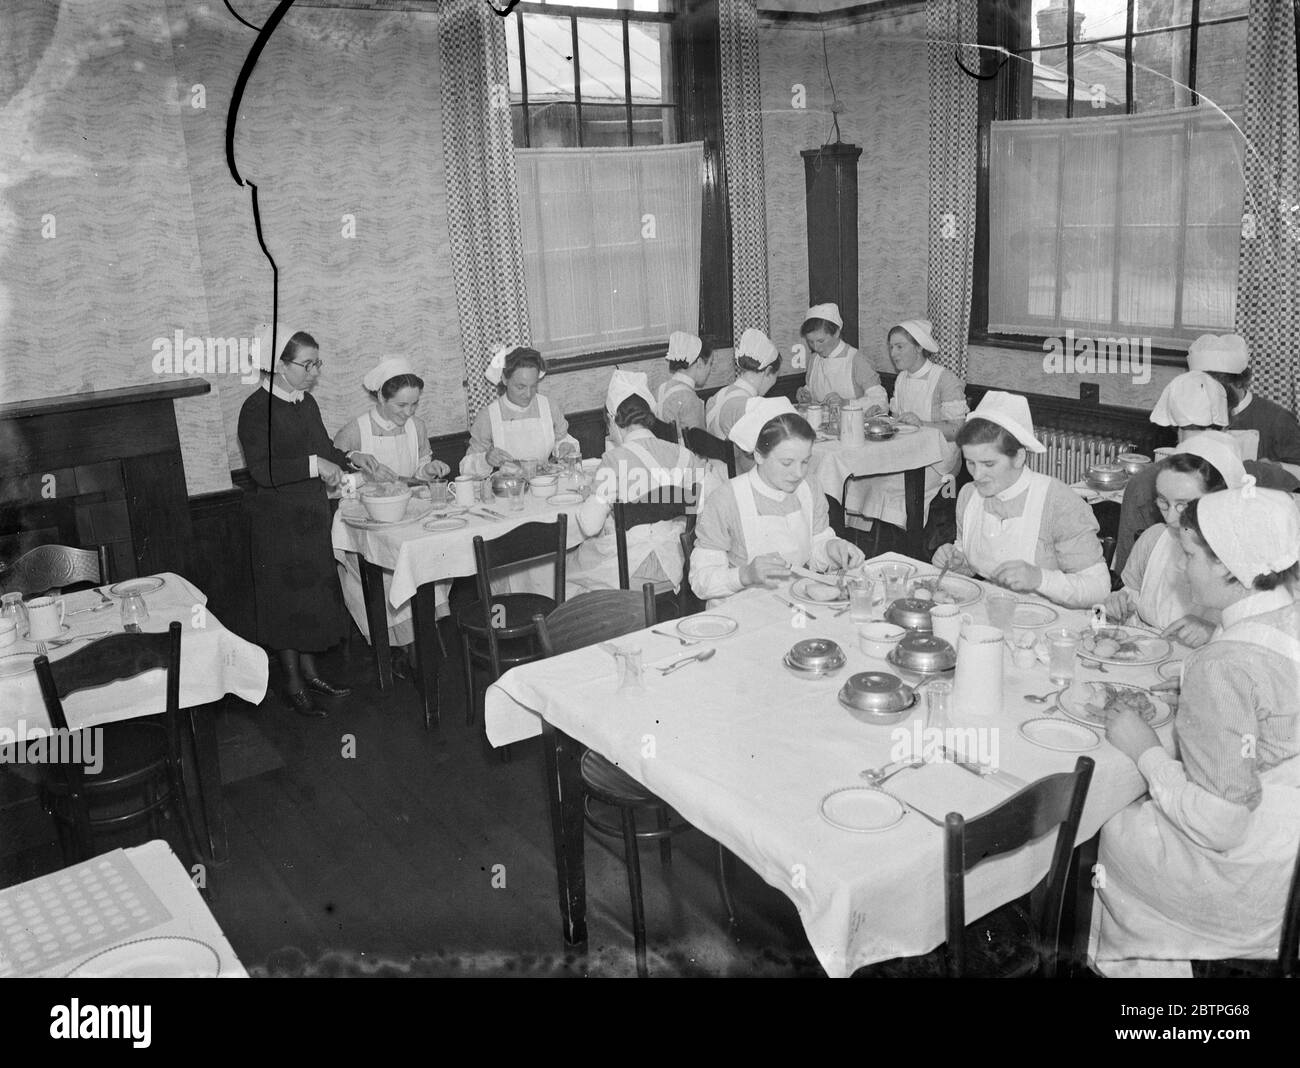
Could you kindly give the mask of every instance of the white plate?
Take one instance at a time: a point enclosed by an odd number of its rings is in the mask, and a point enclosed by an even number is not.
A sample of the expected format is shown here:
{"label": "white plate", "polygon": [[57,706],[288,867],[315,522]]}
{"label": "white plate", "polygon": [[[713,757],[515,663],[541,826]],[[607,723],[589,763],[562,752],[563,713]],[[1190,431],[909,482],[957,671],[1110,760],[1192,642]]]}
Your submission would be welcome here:
{"label": "white plate", "polygon": [[1183,667],[1183,662],[1179,660],[1170,660],[1162,663],[1157,667],[1157,673],[1162,680],[1175,682],[1180,681]]}
{"label": "white plate", "polygon": [[[1100,629],[1085,631],[1079,644],[1079,655],[1087,659],[1118,666],[1142,666],[1155,664],[1168,658],[1173,650],[1170,642],[1151,631],[1136,627],[1108,624]],[[1133,657],[1119,657],[1112,655],[1100,655],[1086,646],[1090,638],[1095,643],[1099,634],[1113,632],[1121,642],[1138,643],[1138,655]]]}
{"label": "white plate", "polygon": [[822,800],[819,811],[823,819],[834,827],[857,833],[873,833],[886,830],[896,825],[903,819],[905,812],[903,805],[893,797],[875,788],[852,786],[830,792]]}
{"label": "white plate", "polygon": [[467,526],[467,519],[455,516],[430,520],[423,524],[423,529],[433,532],[447,532],[461,529]]}
{"label": "white plate", "polygon": [[711,640],[729,636],[737,630],[739,625],[735,619],[721,615],[705,613],[686,617],[678,622],[676,628],[678,633],[686,638]]}
{"label": "white plate", "polygon": [[148,594],[156,591],[165,585],[165,580],[160,575],[126,580],[116,583],[109,587],[108,594],[120,597],[130,593],[141,594]]}
{"label": "white plate", "polygon": [[570,491],[563,491],[554,494],[548,499],[551,505],[565,507],[580,504],[584,501],[581,494]]}
{"label": "white plate", "polygon": [[1100,737],[1093,729],[1081,723],[1053,718],[1035,718],[1022,723],[1018,732],[1028,741],[1042,748],[1064,752],[1082,752],[1097,748],[1100,743]]}
{"label": "white plate", "polygon": [[[822,582],[804,578],[796,580],[791,586],[790,593],[794,600],[807,604],[815,606],[821,605],[829,608],[845,606],[849,604],[849,599],[839,597],[837,590]],[[808,588],[815,586],[837,595],[829,600],[813,598],[807,594]]]}
{"label": "white plate", "polygon": [[0,655],[0,677],[10,677],[20,675],[34,670],[34,663],[37,654],[24,652]]}
{"label": "white plate", "polygon": [[1019,601],[1016,606],[1012,622],[1014,627],[1029,629],[1033,629],[1047,626],[1058,619],[1058,613],[1050,607],[1037,602],[1029,601]]}
{"label": "white plate", "polygon": [[[951,602],[962,609],[978,601],[983,593],[981,586],[973,580],[957,575],[950,574],[945,576],[940,586],[941,591],[952,598]],[[909,596],[917,596],[912,591],[917,584],[927,584],[939,574],[938,570],[931,568],[927,574],[909,577],[906,584]]]}
{"label": "white plate", "polygon": [[419,520],[433,510],[432,502],[412,497],[407,502],[405,516],[393,521],[380,521],[372,519],[359,501],[350,501],[345,503],[340,510],[344,523],[357,528],[366,529],[373,529],[394,527]]}
{"label": "white plate", "polygon": [[30,629],[24,631],[19,635],[22,640],[33,642],[38,641],[50,641],[67,635],[72,629],[71,624],[63,623],[58,634],[54,635],[48,635],[42,638],[32,638],[30,635]]}
{"label": "white plate", "polygon": [[466,507],[454,505],[436,507],[432,513],[433,518],[442,518],[458,516],[465,514],[470,510]]}
{"label": "white plate", "polygon": [[204,942],[184,937],[155,937],[130,941],[97,953],[69,972],[67,977],[102,978],[215,978],[220,974],[220,959],[217,951]]}
{"label": "white plate", "polygon": [[[1118,690],[1136,691],[1147,696],[1155,710],[1150,718],[1143,717],[1151,728],[1159,727],[1173,717],[1173,709],[1168,701],[1160,694],[1135,685],[1115,682],[1100,682],[1089,680],[1083,684],[1091,687],[1103,685]],[[1105,726],[1104,721],[1094,718],[1072,694],[1073,686],[1061,691],[1057,696],[1056,705],[1065,715],[1082,724],[1089,727]]]}
{"label": "white plate", "polygon": [[895,423],[894,427],[896,434],[909,434],[919,432],[920,428],[907,423]]}

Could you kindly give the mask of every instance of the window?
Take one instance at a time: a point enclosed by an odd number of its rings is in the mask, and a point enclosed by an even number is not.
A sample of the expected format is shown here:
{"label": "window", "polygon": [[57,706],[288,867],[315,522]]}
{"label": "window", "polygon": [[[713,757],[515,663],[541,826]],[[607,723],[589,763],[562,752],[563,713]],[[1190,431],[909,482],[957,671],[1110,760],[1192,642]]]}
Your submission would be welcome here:
{"label": "window", "polygon": [[520,4],[505,22],[510,66],[510,87],[515,146],[519,148],[576,147],[616,147],[671,144],[678,140],[679,104],[672,50],[673,0],[592,0],[579,7],[544,2]]}
{"label": "window", "polygon": [[1236,127],[1244,94],[1247,0],[1016,0],[996,5],[982,2],[981,43],[1007,49],[1003,63],[985,60],[980,111],[982,145],[976,252],[978,265],[972,312],[973,341],[1015,338],[1035,344],[1066,329],[1150,337],[1157,348],[1176,353],[1199,333],[1231,330],[1235,309],[1238,247],[1242,216],[1241,139]]}

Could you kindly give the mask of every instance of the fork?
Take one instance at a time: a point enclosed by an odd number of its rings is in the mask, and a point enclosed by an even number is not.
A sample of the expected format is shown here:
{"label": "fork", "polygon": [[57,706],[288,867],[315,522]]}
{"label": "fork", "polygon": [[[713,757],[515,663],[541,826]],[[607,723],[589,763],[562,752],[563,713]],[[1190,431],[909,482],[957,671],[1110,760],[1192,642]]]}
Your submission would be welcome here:
{"label": "fork", "polygon": [[687,647],[698,645],[701,642],[688,640],[679,636],[670,633],[652,629],[651,633],[664,637],[676,639],[682,646]]}
{"label": "fork", "polygon": [[900,766],[886,765],[881,769],[866,769],[860,772],[860,777],[870,785],[877,786],[905,770],[919,766],[924,762],[919,760],[913,760],[905,762],[893,762]]}
{"label": "fork", "polygon": [[107,630],[92,633],[77,635],[51,640],[46,643],[50,648],[60,648],[76,641],[97,638],[108,635],[113,632]]}

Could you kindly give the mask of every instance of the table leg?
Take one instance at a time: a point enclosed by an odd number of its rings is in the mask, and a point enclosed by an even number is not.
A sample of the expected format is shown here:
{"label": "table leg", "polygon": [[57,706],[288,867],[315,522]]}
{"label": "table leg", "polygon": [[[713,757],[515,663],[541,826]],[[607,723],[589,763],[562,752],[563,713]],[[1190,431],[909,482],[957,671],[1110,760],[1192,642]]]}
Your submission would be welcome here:
{"label": "table leg", "polygon": [[421,698],[426,728],[440,725],[439,679],[440,659],[436,612],[435,583],[430,582],[419,586],[412,601],[412,610],[416,659],[416,686]]}
{"label": "table leg", "polygon": [[558,882],[559,900],[565,948],[585,955],[587,951],[585,872],[585,833],[580,765],[582,747],[564,733],[544,722],[544,745],[548,791]]}
{"label": "table leg", "polygon": [[391,652],[388,640],[388,628],[384,594],[383,569],[360,556],[360,569],[367,621],[380,691],[387,691],[393,687]]}
{"label": "table leg", "polygon": [[188,718],[197,774],[196,781],[203,821],[206,828],[210,857],[214,865],[224,864],[228,858],[228,841],[222,806],[222,786],[216,725],[216,716],[223,708],[223,701],[203,706],[193,707],[184,711]]}
{"label": "table leg", "polygon": [[914,559],[924,559],[924,541],[923,537],[924,519],[924,495],[926,467],[908,469],[904,474],[906,523],[906,547],[903,552]]}

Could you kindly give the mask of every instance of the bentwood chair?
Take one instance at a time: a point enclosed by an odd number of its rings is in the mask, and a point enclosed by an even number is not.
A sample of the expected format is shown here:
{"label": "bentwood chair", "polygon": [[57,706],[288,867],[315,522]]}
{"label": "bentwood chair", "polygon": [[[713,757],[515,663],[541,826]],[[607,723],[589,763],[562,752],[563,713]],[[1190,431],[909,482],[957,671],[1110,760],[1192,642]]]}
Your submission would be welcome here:
{"label": "bentwood chair", "polygon": [[[468,726],[473,724],[478,700],[476,670],[486,669],[493,683],[509,668],[540,658],[533,617],[553,610],[565,601],[567,514],[561,512],[553,523],[527,522],[494,539],[473,538],[478,600],[458,612],[465,672]],[[492,594],[490,586],[494,571],[528,562],[536,563],[552,560],[554,568],[553,597],[530,593]]]}
{"label": "bentwood chair", "polygon": [[[946,943],[928,955],[882,962],[859,970],[855,976],[870,977],[936,975],[963,976],[1055,978],[1059,953],[1058,943],[1071,857],[1095,762],[1080,756],[1072,773],[1060,773],[1038,780],[981,816],[968,822],[957,812],[948,813],[945,824],[945,859]],[[1029,909],[1014,901],[967,926],[965,895],[965,875],[985,860],[1015,851],[1056,828],[1057,834],[1052,859],[1046,878]]]}
{"label": "bentwood chair", "polygon": [[734,448],[730,442],[712,435],[706,431],[695,427],[682,428],[682,441],[691,452],[705,459],[717,460],[725,463],[729,479],[736,476],[736,457]]}
{"label": "bentwood chair", "polygon": [[[644,498],[631,502],[615,502],[612,507],[617,557],[619,589],[630,590],[630,567],[627,544],[627,531],[636,527],[680,518],[685,520],[685,530],[693,530],[697,515],[688,511],[698,500],[698,487],[693,484],[685,487],[666,486]],[[684,561],[680,589],[689,585],[689,556]],[[671,583],[664,581],[656,591],[657,596],[672,597]],[[685,615],[680,592],[676,599],[677,615]]]}
{"label": "bentwood chair", "polygon": [[1259,960],[1240,958],[1192,962],[1194,976],[1200,978],[1236,978],[1240,977],[1293,978],[1300,977],[1300,848],[1298,848],[1289,891],[1285,905],[1277,958],[1272,960]]}
{"label": "bentwood chair", "polygon": [[37,546],[24,554],[7,567],[0,567],[0,592],[20,592],[27,596],[36,596],[81,583],[100,584],[111,580],[108,547],[103,544],[91,550],[51,544]]}
{"label": "bentwood chair", "polygon": [[[37,765],[42,807],[54,818],[66,864],[94,856],[93,841],[98,836],[125,831],[147,822],[153,838],[161,834],[159,820],[170,808],[179,816],[187,845],[196,861],[201,855],[184,781],[181,743],[180,678],[182,624],[173,621],[166,633],[116,634],[95,642],[53,663],[43,654],[35,659],[35,668],[49,720],[60,736],[71,738],[63,703],[70,695],[159,669],[165,670],[165,708],[161,715],[111,723],[102,728],[99,771],[89,774],[77,759]],[[90,755],[84,740],[90,728],[81,728],[81,756]]]}
{"label": "bentwood chair", "polygon": [[[663,868],[670,869],[672,860],[671,837],[691,828],[682,820],[672,821],[670,806],[594,750],[586,749],[580,760],[586,822],[596,831],[622,840],[631,902],[637,973],[642,979],[648,975],[646,935],[638,842],[657,839]],[[654,584],[645,582],[639,594],[629,590],[599,590],[581,594],[544,616],[538,614],[533,620],[544,657],[551,657],[656,625]],[[726,859],[719,844],[719,885],[728,917],[734,925],[734,910],[726,880]],[[592,802],[618,810],[618,824],[608,822],[592,810]],[[639,831],[636,820],[637,812],[654,813],[656,828]]]}
{"label": "bentwood chair", "polygon": [[663,441],[675,444],[679,444],[679,426],[675,423],[656,419],[652,431],[656,437]]}

